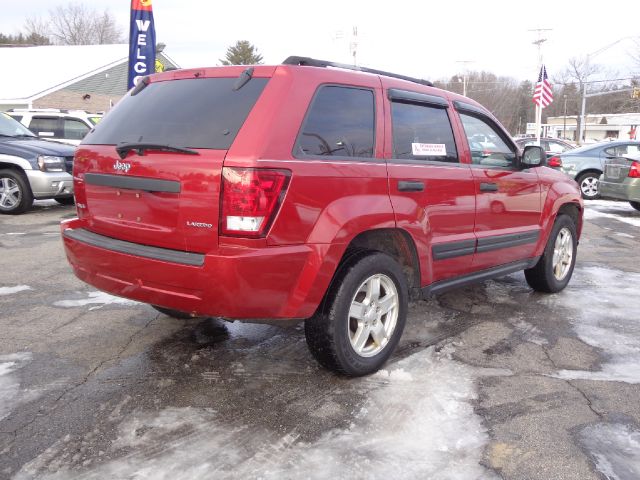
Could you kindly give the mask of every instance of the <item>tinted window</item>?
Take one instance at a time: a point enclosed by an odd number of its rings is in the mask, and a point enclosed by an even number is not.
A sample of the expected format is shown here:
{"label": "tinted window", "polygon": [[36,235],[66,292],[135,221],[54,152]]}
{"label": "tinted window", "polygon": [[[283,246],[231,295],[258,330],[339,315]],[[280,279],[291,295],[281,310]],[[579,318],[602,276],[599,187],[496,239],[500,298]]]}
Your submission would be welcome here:
{"label": "tinted window", "polygon": [[39,136],[44,137],[54,137],[59,138],[58,125],[58,117],[33,117],[28,128]]}
{"label": "tinted window", "polygon": [[466,114],[460,113],[460,117],[466,134],[471,152],[472,159],[472,163],[489,167],[493,166],[510,168],[515,167],[516,155],[502,139],[496,130],[490,124],[479,118]]}
{"label": "tinted window", "polygon": [[318,92],[313,101],[305,123],[298,137],[296,145],[296,153],[304,155],[360,157],[373,157],[375,124],[374,119],[374,96],[372,91],[354,88],[331,86],[323,86]]}
{"label": "tinted window", "polygon": [[71,119],[64,119],[63,127],[64,133],[63,138],[68,139],[75,140],[79,140],[83,139],[88,132],[89,128],[86,124],[80,121]]}
{"label": "tinted window", "polygon": [[134,96],[126,95],[96,126],[94,130],[85,137],[83,144],[102,144],[113,145],[123,142],[145,142],[194,148],[228,149],[267,83],[268,79],[262,78],[254,78],[237,91],[232,90],[238,78],[204,78],[200,79],[188,79],[151,83]]}
{"label": "tinted window", "polygon": [[457,151],[451,126],[446,109],[407,103],[392,102],[393,139],[394,159],[411,159],[450,162],[458,162]]}

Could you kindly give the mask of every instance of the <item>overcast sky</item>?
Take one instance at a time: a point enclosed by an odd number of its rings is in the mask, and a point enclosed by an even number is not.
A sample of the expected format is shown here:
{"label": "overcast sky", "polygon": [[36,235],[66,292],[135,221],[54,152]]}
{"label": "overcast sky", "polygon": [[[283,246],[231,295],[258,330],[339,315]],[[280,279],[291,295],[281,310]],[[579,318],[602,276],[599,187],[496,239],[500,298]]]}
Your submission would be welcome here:
{"label": "overcast sky", "polygon": [[[538,37],[528,29],[547,28],[543,50],[548,72],[552,76],[565,68],[569,58],[594,52],[626,36],[640,36],[640,22],[636,11],[625,2],[599,3],[572,0],[549,2],[455,0],[435,3],[415,0],[373,1],[324,0],[316,2],[242,0],[238,1],[153,0],[157,40],[167,44],[166,52],[183,67],[216,65],[228,46],[241,39],[247,39],[258,48],[266,63],[279,63],[289,55],[312,56],[323,59],[349,62],[353,27],[357,26],[357,58],[360,65],[434,80],[461,73],[463,69],[492,71],[497,74],[535,81],[537,76],[537,51],[532,42]],[[1,0],[0,33],[18,33],[28,15],[44,15],[55,5],[67,3],[50,0],[9,1]],[[593,57],[592,61],[617,72],[621,78],[640,71],[640,66],[633,63],[629,54],[640,49],[632,40],[624,40],[615,46]],[[116,17],[124,32],[128,36],[129,0],[85,0],[86,5],[99,9],[108,8]],[[466,66],[459,61],[471,61]]]}

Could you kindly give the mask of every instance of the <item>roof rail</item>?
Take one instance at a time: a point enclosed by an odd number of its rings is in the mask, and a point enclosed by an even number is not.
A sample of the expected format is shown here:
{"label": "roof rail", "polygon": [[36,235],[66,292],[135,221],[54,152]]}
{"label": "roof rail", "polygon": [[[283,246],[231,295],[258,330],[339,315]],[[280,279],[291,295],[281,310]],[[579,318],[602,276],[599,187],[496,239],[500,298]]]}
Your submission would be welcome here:
{"label": "roof rail", "polygon": [[429,86],[434,86],[430,81],[379,70],[328,61],[310,58],[311,57],[290,56],[281,63],[284,65],[294,65],[320,67],[324,68],[329,67],[333,67],[375,74],[396,78],[424,85]]}

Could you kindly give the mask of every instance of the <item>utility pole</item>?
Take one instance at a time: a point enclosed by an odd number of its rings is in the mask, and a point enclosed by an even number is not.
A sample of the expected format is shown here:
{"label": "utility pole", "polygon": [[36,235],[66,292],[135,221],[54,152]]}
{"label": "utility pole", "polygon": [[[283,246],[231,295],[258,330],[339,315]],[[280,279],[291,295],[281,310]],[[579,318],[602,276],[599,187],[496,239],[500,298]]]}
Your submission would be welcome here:
{"label": "utility pole", "polygon": [[468,73],[468,69],[466,66],[471,63],[473,63],[473,61],[469,60],[461,60],[457,61],[456,62],[456,63],[460,63],[464,65],[463,76],[463,96],[467,96],[467,91]]}
{"label": "utility pole", "polygon": [[357,38],[358,34],[357,30],[357,26],[353,26],[352,29],[352,39],[350,43],[350,49],[352,54],[353,60],[353,65],[357,67],[357,51],[358,43]]}
{"label": "utility pole", "polygon": [[[538,52],[538,71],[541,71],[543,63],[542,45],[547,39],[542,37],[543,32],[550,31],[553,29],[540,29],[530,29],[529,31],[537,32],[537,40],[531,43],[537,46]],[[536,115],[535,113],[536,121],[536,139],[537,145],[540,145],[540,134],[542,119],[542,107],[536,104]]]}

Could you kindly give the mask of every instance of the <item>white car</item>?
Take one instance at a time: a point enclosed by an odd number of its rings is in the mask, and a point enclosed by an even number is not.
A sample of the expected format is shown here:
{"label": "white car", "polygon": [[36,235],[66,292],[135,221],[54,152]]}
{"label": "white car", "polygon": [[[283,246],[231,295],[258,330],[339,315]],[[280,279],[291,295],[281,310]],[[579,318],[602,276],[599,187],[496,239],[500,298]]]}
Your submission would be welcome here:
{"label": "white car", "polygon": [[80,144],[85,135],[98,123],[102,116],[101,114],[94,114],[81,110],[45,109],[12,109],[5,112],[28,128],[40,138],[54,140],[76,146]]}

